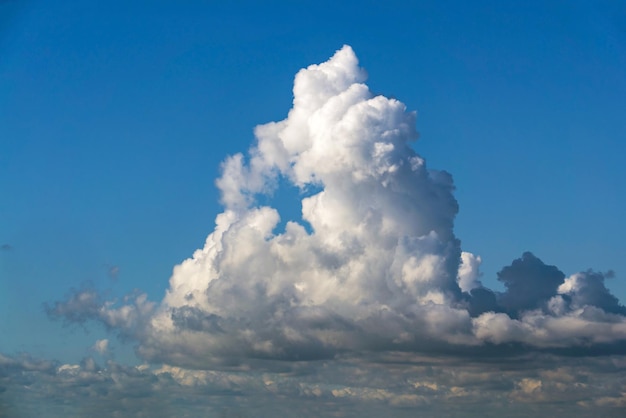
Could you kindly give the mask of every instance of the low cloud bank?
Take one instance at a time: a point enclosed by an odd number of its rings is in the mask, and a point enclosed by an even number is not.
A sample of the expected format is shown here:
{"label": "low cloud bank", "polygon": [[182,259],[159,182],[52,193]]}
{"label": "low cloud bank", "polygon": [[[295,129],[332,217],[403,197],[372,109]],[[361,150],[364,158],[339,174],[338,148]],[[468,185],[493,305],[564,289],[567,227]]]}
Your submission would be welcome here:
{"label": "low cloud bank", "polygon": [[0,417],[57,417],[78,416],[101,417],[171,417],[175,416],[258,417],[291,416],[296,409],[302,417],[338,416],[351,417],[378,417],[386,414],[398,417],[433,416],[495,417],[504,416],[524,417],[545,414],[567,417],[622,417],[626,402],[626,363],[623,357],[553,359],[550,355],[519,357],[514,361],[474,363],[466,358],[448,357],[445,361],[408,355],[391,358],[335,360],[290,363],[291,368],[278,371],[258,370],[243,372],[187,369],[169,365],[150,367],[146,365],[131,367],[108,361],[102,365],[88,357],[76,364],[62,364],[24,356],[4,356],[0,354]]}

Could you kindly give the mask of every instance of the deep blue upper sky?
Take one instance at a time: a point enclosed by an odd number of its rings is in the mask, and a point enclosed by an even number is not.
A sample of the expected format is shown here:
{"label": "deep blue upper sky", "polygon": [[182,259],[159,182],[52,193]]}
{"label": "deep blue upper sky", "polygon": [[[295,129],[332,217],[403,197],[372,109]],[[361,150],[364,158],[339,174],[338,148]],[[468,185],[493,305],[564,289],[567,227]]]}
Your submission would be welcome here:
{"label": "deep blue upper sky", "polygon": [[[0,318],[0,352],[26,351],[59,357],[81,354],[85,348],[62,349],[66,336],[92,342],[94,337],[59,329],[44,317],[42,306],[87,281],[116,295],[139,287],[155,300],[162,298],[172,267],[201,247],[220,208],[214,182],[225,155],[246,150],[254,141],[252,130],[257,124],[283,119],[291,105],[293,76],[302,67],[325,60],[344,44],[351,44],[368,72],[372,91],[397,98],[418,112],[417,127],[422,137],[414,146],[432,168],[448,170],[454,176],[460,209],[456,230],[464,249],[483,256],[484,283],[494,285],[496,272],[527,249],[569,274],[586,269],[615,270],[617,276],[607,284],[623,303],[626,299],[625,193],[626,81],[626,5],[619,1],[503,2],[499,1],[351,2],[324,1],[210,2],[133,2],[9,1],[0,3],[0,246]],[[278,194],[275,203],[286,216],[297,216],[299,209]],[[120,269],[115,281],[106,274],[113,265]]]}

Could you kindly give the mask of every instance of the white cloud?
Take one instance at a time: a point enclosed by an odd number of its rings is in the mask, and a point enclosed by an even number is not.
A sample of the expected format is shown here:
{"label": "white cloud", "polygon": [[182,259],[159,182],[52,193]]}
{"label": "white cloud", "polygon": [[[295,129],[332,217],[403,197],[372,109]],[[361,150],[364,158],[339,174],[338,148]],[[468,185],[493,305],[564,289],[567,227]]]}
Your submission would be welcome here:
{"label": "white cloud", "polygon": [[482,261],[481,257],[467,252],[461,252],[461,262],[458,273],[458,283],[462,291],[469,292],[472,290],[481,286],[481,284],[478,278],[480,276],[479,267]]}
{"label": "white cloud", "polygon": [[92,347],[93,350],[102,355],[107,353],[109,348],[109,340],[107,339],[101,339],[96,341]]}
{"label": "white cloud", "polygon": [[[225,208],[203,248],[175,267],[163,302],[154,305],[141,294],[117,303],[102,300],[94,290],[75,291],[68,299],[48,308],[49,315],[80,323],[93,318],[139,342],[138,354],[149,361],[203,369],[219,363],[233,364],[259,358],[301,360],[333,357],[346,352],[459,350],[489,344],[520,344],[534,349],[575,348],[583,351],[598,344],[623,343],[626,339],[626,311],[603,285],[604,275],[587,271],[567,278],[558,268],[546,264],[529,252],[498,273],[507,290],[500,293],[484,288],[479,280],[480,256],[462,251],[452,226],[458,209],[452,177],[447,172],[432,170],[410,145],[417,137],[414,112],[409,112],[401,101],[372,94],[364,83],[366,78],[351,47],[345,46],[326,62],[301,70],[295,77],[293,106],[286,119],[255,128],[257,142],[246,155],[238,154],[226,159],[217,183]],[[274,192],[279,178],[301,189],[302,222],[288,219],[281,229],[279,209],[258,204],[257,196]],[[348,396],[343,388],[336,393]],[[397,402],[412,402],[406,397]]]}

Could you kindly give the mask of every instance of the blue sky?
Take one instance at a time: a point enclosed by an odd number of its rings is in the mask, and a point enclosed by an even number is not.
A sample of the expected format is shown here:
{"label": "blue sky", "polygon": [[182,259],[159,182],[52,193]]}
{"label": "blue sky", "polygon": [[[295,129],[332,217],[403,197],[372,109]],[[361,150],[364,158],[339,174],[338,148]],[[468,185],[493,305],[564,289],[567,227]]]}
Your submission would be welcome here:
{"label": "blue sky", "polygon": [[[294,75],[302,68],[327,61],[342,45],[350,45],[367,73],[370,92],[401,100],[409,111],[417,111],[418,141],[410,145],[432,169],[445,170],[453,176],[459,210],[453,229],[462,249],[481,257],[482,284],[497,292],[504,289],[495,274],[528,251],[568,275],[589,269],[616,274],[604,283],[623,304],[626,299],[626,247],[623,240],[626,169],[622,161],[626,131],[626,8],[620,1],[524,2],[477,1],[371,2],[282,1],[188,2],[183,6],[169,2],[70,2],[0,2],[0,243],[0,353],[10,357],[23,354],[74,365],[86,356],[133,365],[149,359],[133,355],[133,346],[146,342],[132,335],[121,338],[91,321],[67,326],[72,317],[59,312],[60,321],[51,321],[44,309],[73,296],[72,289],[95,289],[103,300],[115,300],[137,288],[156,304],[163,299],[173,268],[201,248],[223,209],[215,182],[225,158],[255,145],[254,126],[285,119],[292,105]],[[295,187],[286,187],[267,199],[287,219],[300,220],[300,198]],[[106,338],[112,353],[100,355],[88,347]]]}

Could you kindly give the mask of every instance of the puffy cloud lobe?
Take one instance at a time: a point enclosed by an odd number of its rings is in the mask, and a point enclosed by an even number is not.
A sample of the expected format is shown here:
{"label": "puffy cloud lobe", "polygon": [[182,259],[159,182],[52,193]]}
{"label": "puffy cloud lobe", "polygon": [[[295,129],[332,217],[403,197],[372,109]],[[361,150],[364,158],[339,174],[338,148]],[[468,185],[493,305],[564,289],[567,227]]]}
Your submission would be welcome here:
{"label": "puffy cloud lobe", "polygon": [[499,298],[500,305],[508,311],[512,316],[516,316],[522,311],[530,310],[540,308],[553,296],[557,293],[558,286],[563,283],[565,276],[557,267],[544,264],[540,259],[536,257],[530,252],[525,252],[520,259],[514,260],[512,264],[502,269],[498,274],[498,280],[504,283],[506,290]]}
{"label": "puffy cloud lobe", "polygon": [[626,318],[623,316],[626,310],[604,285],[604,274],[590,271],[575,274],[568,278],[555,266],[547,265],[531,253],[526,252],[509,266],[503,268],[498,274],[498,279],[505,283],[506,291],[500,294],[485,289],[482,297],[489,300],[484,306],[491,304],[492,308],[473,319],[474,333],[479,339],[498,344],[510,342],[517,342],[536,347],[545,348],[589,347],[591,345],[605,345],[614,343],[614,349],[621,353],[624,349],[624,341],[626,337]]}
{"label": "puffy cloud lobe", "polygon": [[[285,120],[256,127],[257,144],[246,155],[238,154],[225,160],[217,183],[225,209],[203,247],[175,268],[164,300],[157,307],[140,295],[127,304],[108,304],[89,291],[75,292],[65,301],[48,308],[49,315],[79,322],[92,318],[139,340],[138,352],[146,360],[202,369],[217,362],[256,358],[305,360],[363,351],[412,351],[475,347],[487,344],[515,343],[540,349],[613,343],[626,340],[626,318],[622,307],[603,285],[603,276],[588,271],[566,279],[564,274],[528,252],[500,272],[498,277],[507,287],[502,294],[481,286],[479,269],[480,257],[462,251],[452,227],[458,210],[452,178],[447,172],[432,170],[410,145],[416,138],[415,117],[400,101],[372,94],[364,83],[365,76],[352,49],[346,45],[327,62],[301,70],[295,78],[293,107]],[[281,180],[301,188],[302,223],[289,220],[281,231],[279,210],[256,203],[259,195],[272,193]]]}
{"label": "puffy cloud lobe", "polygon": [[482,283],[478,280],[479,274],[479,268],[482,261],[481,257],[467,252],[461,252],[461,262],[458,273],[458,282],[460,289],[464,292],[470,292],[476,288],[482,287]]}
{"label": "puffy cloud lobe", "polygon": [[572,306],[579,308],[588,305],[600,307],[607,312],[617,314],[626,315],[626,307],[620,304],[618,300],[606,287],[604,283],[605,278],[611,278],[614,273],[610,272],[605,274],[599,272],[588,271],[575,274],[569,277],[559,286],[558,290],[559,294],[569,296]]}
{"label": "puffy cloud lobe", "polygon": [[109,340],[107,339],[100,339],[102,340],[97,340],[92,347],[93,350],[102,355],[106,354],[108,352],[109,348]]}

